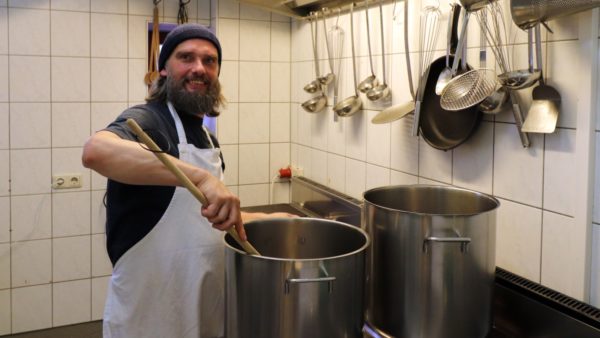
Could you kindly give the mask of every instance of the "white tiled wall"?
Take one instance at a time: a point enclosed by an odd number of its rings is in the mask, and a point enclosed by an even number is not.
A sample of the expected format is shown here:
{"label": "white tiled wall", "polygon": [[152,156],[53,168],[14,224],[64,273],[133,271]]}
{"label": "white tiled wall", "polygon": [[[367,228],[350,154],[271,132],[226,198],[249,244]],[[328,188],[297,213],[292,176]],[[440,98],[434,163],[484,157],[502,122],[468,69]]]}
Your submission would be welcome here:
{"label": "white tiled wall", "polygon": [[[144,0],[53,0],[17,1],[0,0],[0,335],[40,329],[101,319],[108,281],[112,268],[106,254],[104,195],[107,179],[82,167],[80,158],[84,142],[91,133],[104,127],[127,107],[144,101],[146,88],[142,81],[146,70],[147,41],[146,26],[152,19],[153,2]],[[187,4],[189,21],[210,25],[212,12],[219,14],[218,34],[222,40],[225,59],[221,78],[230,104],[218,122],[218,131],[227,165],[227,184],[242,196],[245,205],[289,201],[289,183],[271,182],[276,170],[290,163],[290,42],[290,19],[241,5],[236,1],[193,0]],[[84,187],[74,190],[53,190],[50,185],[51,174],[82,173]],[[159,6],[160,22],[176,22],[179,0],[163,0]]]}
{"label": "white tiled wall", "polygon": [[[384,4],[384,24],[387,77],[393,96],[388,102],[371,102],[361,93],[364,110],[351,117],[334,120],[331,108],[333,91],[330,87],[328,107],[322,112],[313,115],[304,111],[299,104],[312,97],[301,88],[315,78],[309,23],[302,20],[294,20],[292,24],[292,108],[291,119],[292,163],[303,168],[306,176],[360,199],[365,189],[383,185],[424,183],[459,186],[494,195],[502,202],[498,211],[497,244],[497,265],[575,297],[582,298],[586,292],[582,275],[576,268],[583,243],[577,242],[576,231],[577,203],[594,203],[583,198],[576,179],[583,169],[577,167],[577,117],[600,112],[584,112],[579,107],[594,94],[582,94],[582,88],[591,88],[592,83],[582,83],[583,75],[591,68],[584,50],[586,43],[579,38],[581,29],[591,16],[576,15],[548,22],[555,34],[543,33],[543,49],[546,81],[561,93],[562,104],[556,132],[552,134],[529,134],[533,146],[527,149],[522,147],[510,108],[494,116],[486,116],[473,136],[465,143],[450,151],[435,150],[422,139],[411,136],[412,115],[386,125],[374,125],[370,121],[381,109],[410,100],[405,62],[403,24],[403,2],[398,2],[396,12],[398,19],[394,22],[393,3]],[[597,159],[595,167],[595,184],[594,223],[589,225],[594,231],[590,300],[596,306],[600,305],[600,279],[597,274],[600,263],[599,237],[600,229],[600,165]],[[344,12],[338,22],[345,31],[343,56],[341,60],[340,85],[340,99],[353,95],[349,12]],[[358,82],[370,75],[364,7],[354,11]],[[409,2],[409,40],[411,51],[413,74],[418,71],[419,21],[421,8],[436,2],[424,1]],[[527,68],[526,34],[509,21],[511,37],[515,39],[510,47],[515,69]],[[379,38],[379,13],[375,6],[370,13],[375,76],[382,78],[381,45]],[[469,25],[469,63],[478,65],[479,33],[477,22],[474,18]],[[440,33],[434,58],[445,54],[445,31],[449,9],[448,1],[441,0],[440,5],[443,14],[439,23]],[[320,23],[319,62],[322,74],[328,70],[322,22]],[[525,115],[531,103],[531,89],[518,92]],[[596,122],[596,135],[595,148],[600,148],[600,122]],[[501,0],[507,20],[511,20],[508,0]],[[338,19],[333,15],[327,19],[328,29]],[[488,66],[493,64],[493,55],[488,48]]]}
{"label": "white tiled wall", "polygon": [[220,78],[229,104],[218,120],[218,133],[226,164],[226,184],[239,194],[243,206],[285,202],[289,202],[289,186],[287,182],[280,182],[274,178],[280,168],[286,167],[290,164],[291,66],[291,22],[289,18],[277,15],[242,4],[234,0],[221,0],[216,7],[217,23],[217,33],[222,43],[223,53],[223,64]]}

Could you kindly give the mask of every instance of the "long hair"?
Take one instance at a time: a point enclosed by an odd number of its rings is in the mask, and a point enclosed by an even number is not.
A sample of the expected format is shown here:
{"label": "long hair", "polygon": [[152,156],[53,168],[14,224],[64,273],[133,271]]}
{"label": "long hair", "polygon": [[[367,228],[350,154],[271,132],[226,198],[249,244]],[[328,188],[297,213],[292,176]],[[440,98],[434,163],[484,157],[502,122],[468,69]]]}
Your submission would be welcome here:
{"label": "long hair", "polygon": [[[153,81],[146,97],[146,102],[165,102],[168,100],[167,77],[165,76],[159,76]],[[227,102],[225,98],[222,93],[222,89],[219,81],[217,79],[210,85],[215,87],[214,90],[216,93],[215,103],[211,110],[207,112],[202,112],[211,117],[216,117],[220,115],[220,108],[225,106]],[[206,94],[210,96],[210,91]]]}

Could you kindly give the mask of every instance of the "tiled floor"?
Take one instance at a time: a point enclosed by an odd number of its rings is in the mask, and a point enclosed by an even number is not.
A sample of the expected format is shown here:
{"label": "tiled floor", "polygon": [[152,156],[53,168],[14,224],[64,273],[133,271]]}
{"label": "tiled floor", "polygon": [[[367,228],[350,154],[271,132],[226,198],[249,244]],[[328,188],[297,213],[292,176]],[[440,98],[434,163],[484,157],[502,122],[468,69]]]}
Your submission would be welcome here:
{"label": "tiled floor", "polygon": [[91,322],[54,328],[43,330],[29,332],[5,336],[1,337],[30,338],[102,338],[102,321],[94,321]]}

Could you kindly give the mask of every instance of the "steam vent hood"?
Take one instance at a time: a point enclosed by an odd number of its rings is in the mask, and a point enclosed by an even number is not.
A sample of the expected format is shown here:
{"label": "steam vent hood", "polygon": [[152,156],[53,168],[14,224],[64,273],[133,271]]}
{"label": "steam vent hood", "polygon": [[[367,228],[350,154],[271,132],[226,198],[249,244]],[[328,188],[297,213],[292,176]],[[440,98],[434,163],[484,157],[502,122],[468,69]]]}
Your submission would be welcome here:
{"label": "steam vent hood", "polygon": [[336,8],[340,8],[351,3],[353,1],[345,0],[294,0],[280,1],[258,0],[240,0],[241,3],[244,3],[257,6],[276,13],[297,18],[303,18],[308,16],[311,12],[320,10],[324,8],[328,8],[332,9]]}

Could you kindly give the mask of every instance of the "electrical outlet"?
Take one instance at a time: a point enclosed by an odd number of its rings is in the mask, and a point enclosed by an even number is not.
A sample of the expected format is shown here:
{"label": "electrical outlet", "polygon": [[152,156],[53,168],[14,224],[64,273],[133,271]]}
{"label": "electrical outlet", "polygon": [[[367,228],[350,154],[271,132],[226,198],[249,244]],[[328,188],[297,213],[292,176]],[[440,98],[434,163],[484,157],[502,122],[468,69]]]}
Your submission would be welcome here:
{"label": "electrical outlet", "polygon": [[299,176],[303,176],[304,174],[303,168],[295,166],[291,166],[292,176],[295,177]]}
{"label": "electrical outlet", "polygon": [[52,188],[57,189],[63,189],[82,188],[82,174],[63,174],[61,175],[52,175]]}

